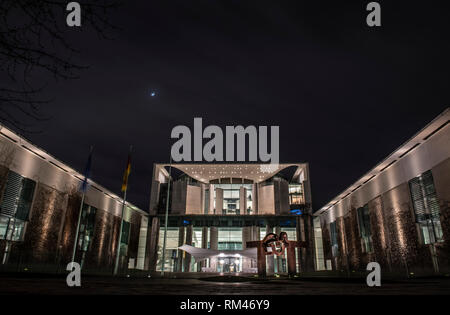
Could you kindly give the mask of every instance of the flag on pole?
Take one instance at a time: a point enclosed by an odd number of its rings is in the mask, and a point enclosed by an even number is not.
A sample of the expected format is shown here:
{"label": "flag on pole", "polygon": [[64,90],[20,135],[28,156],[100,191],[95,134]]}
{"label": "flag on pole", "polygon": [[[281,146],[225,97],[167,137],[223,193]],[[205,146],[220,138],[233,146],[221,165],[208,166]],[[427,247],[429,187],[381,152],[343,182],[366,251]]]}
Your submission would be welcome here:
{"label": "flag on pole", "polygon": [[90,176],[91,170],[92,159],[93,147],[91,146],[90,152],[87,163],[86,163],[84,175],[84,179],[81,186],[81,190],[84,194],[85,193],[88,187],[88,180]]}
{"label": "flag on pole", "polygon": [[131,147],[130,150],[128,157],[127,165],[124,173],[122,186],[121,191],[123,192],[127,190],[128,180],[129,175],[131,170]]}

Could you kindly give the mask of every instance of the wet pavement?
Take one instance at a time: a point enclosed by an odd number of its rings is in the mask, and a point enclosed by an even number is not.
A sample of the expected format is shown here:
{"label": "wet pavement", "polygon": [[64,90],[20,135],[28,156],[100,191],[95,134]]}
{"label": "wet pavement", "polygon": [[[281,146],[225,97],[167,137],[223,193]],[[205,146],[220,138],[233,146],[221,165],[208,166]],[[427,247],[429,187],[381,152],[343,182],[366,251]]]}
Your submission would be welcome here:
{"label": "wet pavement", "polygon": [[332,294],[347,295],[374,295],[446,294],[450,294],[450,278],[430,278],[390,281],[381,282],[381,287],[368,287],[364,278],[355,279],[339,278],[330,278],[286,279],[282,278],[262,279],[221,277],[180,279],[167,278],[125,277],[103,277],[85,276],[81,278],[81,287],[67,287],[65,276],[56,276],[22,275],[18,276],[0,274],[0,294],[81,294],[94,295],[98,294],[107,295],[123,294],[138,295],[258,295],[328,295]]}

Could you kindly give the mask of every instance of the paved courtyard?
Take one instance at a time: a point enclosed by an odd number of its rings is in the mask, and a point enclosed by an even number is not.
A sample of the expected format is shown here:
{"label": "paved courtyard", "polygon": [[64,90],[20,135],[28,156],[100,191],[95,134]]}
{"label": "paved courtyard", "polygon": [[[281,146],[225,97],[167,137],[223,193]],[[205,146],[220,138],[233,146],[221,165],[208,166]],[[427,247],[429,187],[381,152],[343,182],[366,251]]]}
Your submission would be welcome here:
{"label": "paved courtyard", "polygon": [[363,279],[330,278],[286,279],[279,278],[269,279],[254,279],[243,277],[228,277],[188,278],[178,279],[168,278],[122,277],[118,278],[85,276],[81,280],[81,287],[71,288],[66,285],[65,276],[16,275],[0,274],[0,294],[81,294],[94,295],[98,294],[165,295],[271,295],[279,294],[284,295],[317,295],[326,294],[355,295],[380,294],[384,295],[413,294],[450,294],[450,278],[429,278],[393,281],[382,281],[381,287],[368,287]]}

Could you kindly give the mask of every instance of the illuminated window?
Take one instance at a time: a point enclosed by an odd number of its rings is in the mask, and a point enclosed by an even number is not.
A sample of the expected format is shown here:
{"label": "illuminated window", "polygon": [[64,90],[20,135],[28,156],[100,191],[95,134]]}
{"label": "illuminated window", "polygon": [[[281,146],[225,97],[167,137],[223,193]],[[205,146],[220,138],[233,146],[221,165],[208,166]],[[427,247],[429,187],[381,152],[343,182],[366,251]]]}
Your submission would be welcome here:
{"label": "illuminated window", "polygon": [[338,242],[337,238],[337,234],[336,221],[330,223],[330,232],[332,249],[332,253],[333,257],[335,257],[339,255]]}
{"label": "illuminated window", "polygon": [[357,209],[358,225],[362,243],[362,248],[364,253],[368,253],[372,252],[372,243],[371,234],[370,221],[368,204],[364,205],[364,206]]}
{"label": "illuminated window", "polygon": [[[178,263],[177,259],[179,236],[179,227],[168,227],[166,243],[165,254],[165,263],[164,267],[165,271],[173,272],[177,270],[177,263]],[[164,228],[161,228],[159,232],[158,245],[156,270],[161,272],[162,266],[162,251],[164,239]]]}
{"label": "illuminated window", "polygon": [[409,181],[409,186],[415,214],[415,218],[420,230],[422,239],[424,244],[434,243],[443,241],[443,234],[440,219],[440,210],[432,175],[431,171],[427,171],[421,175]]}
{"label": "illuminated window", "polygon": [[83,251],[87,251],[91,242],[93,236],[95,220],[95,217],[97,209],[86,204],[84,204],[83,207],[82,218],[81,218],[79,235],[78,244],[78,249]]}
{"label": "illuminated window", "polygon": [[302,184],[298,183],[293,183],[295,184],[289,184],[289,203],[292,205],[301,205],[305,203],[304,198],[303,189]]}
{"label": "illuminated window", "polygon": [[[252,184],[214,184],[215,188],[223,189],[223,210],[222,214],[250,214],[253,212],[252,199]],[[246,191],[245,197],[246,209],[240,209],[240,191],[241,187],[244,187]]]}
{"label": "illuminated window", "polygon": [[241,250],[242,248],[242,228],[237,227],[235,228],[219,228],[218,233],[218,249],[221,250]]}
{"label": "illuminated window", "polygon": [[21,176],[13,171],[9,171],[7,176],[5,188],[3,192],[2,200],[0,206],[0,239],[4,239],[12,241],[19,241],[23,240],[26,222],[28,218],[35,190],[35,182],[27,178]]}

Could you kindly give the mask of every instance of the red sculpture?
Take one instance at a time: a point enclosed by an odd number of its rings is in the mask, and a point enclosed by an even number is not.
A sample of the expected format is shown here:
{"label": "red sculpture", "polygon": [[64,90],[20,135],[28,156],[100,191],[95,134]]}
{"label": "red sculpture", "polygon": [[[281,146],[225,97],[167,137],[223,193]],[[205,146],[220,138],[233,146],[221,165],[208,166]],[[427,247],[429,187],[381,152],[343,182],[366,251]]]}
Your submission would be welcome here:
{"label": "red sculpture", "polygon": [[257,247],[257,259],[258,273],[261,277],[266,275],[266,260],[265,256],[270,255],[275,255],[280,256],[284,255],[286,248],[288,253],[286,254],[288,266],[288,274],[293,276],[296,272],[295,249],[297,247],[306,247],[306,242],[298,241],[289,241],[288,237],[286,232],[281,232],[279,236],[274,233],[270,233],[265,236],[262,241],[250,241],[246,244],[248,248],[253,247]]}

